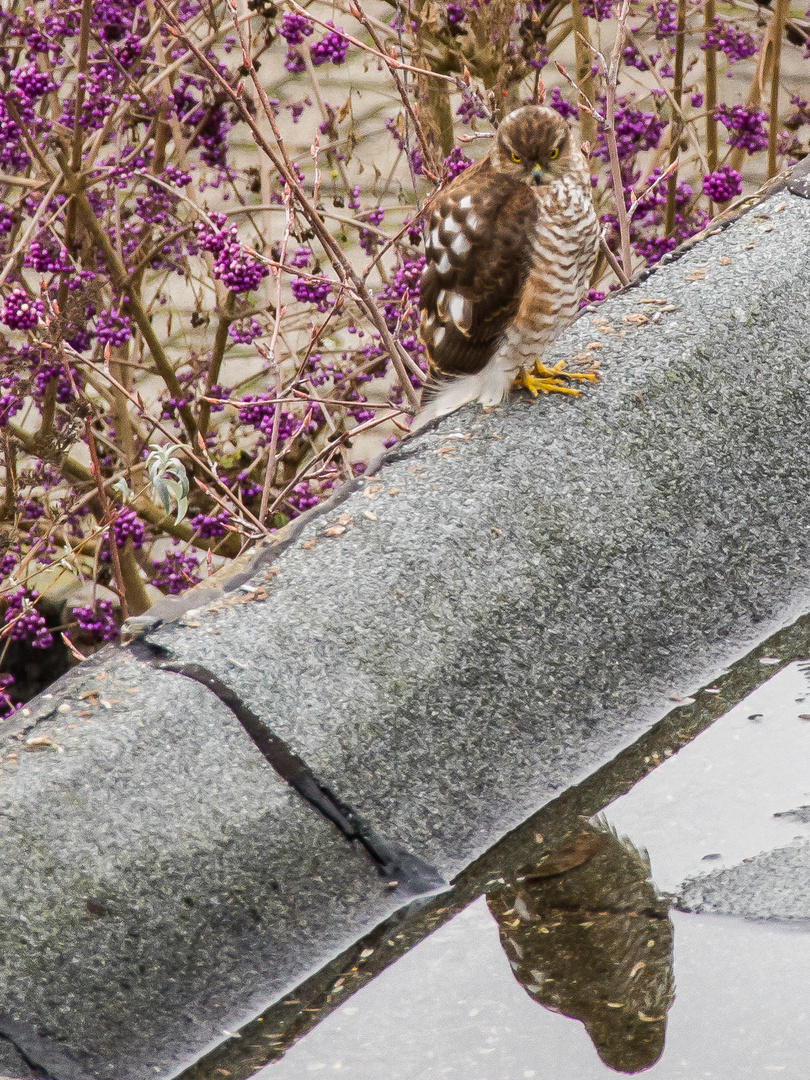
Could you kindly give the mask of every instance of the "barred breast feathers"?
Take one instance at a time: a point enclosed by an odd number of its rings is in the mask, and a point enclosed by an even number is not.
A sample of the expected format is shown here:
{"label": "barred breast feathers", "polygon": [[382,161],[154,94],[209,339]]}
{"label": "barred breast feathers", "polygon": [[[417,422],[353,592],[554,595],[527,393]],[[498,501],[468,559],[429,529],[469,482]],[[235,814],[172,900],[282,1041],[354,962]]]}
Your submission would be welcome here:
{"label": "barred breast feathers", "polygon": [[598,250],[599,227],[592,201],[588,168],[565,122],[552,110],[532,105],[515,111],[502,122],[490,153],[451,182],[439,196],[430,218],[420,302],[420,332],[429,366],[429,378],[422,395],[423,409],[412,426],[414,430],[472,400],[489,406],[500,402],[520,368],[539,359],[543,350],[574,317]]}

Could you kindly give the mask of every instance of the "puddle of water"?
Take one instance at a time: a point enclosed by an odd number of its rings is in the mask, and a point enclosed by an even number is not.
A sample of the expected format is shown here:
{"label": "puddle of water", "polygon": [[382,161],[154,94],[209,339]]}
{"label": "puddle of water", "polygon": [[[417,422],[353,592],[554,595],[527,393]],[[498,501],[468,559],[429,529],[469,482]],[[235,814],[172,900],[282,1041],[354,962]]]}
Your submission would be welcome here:
{"label": "puddle of water", "polygon": [[341,1005],[276,1063],[257,1074],[265,1080],[341,1074],[356,1080],[456,1080],[597,1080],[617,1074],[600,1060],[583,1018],[606,1059],[626,1072],[645,1070],[653,1080],[745,1080],[782,1075],[797,1080],[807,1075],[807,1048],[810,1043],[810,925],[759,922],[665,911],[647,880],[646,848],[655,888],[675,893],[686,878],[732,865],[810,833],[799,817],[774,816],[810,803],[810,722],[798,717],[810,709],[809,678],[794,664],[780,673],[606,809],[605,821],[631,844],[618,840],[604,825],[586,830],[541,877],[511,880],[468,906]]}
{"label": "puddle of water", "polygon": [[[539,1007],[516,982],[498,941],[498,930],[482,898],[424,941],[310,1033],[279,1062],[258,1074],[267,1080],[313,1076],[346,1076],[356,1080],[411,1080],[419,1078],[450,1080],[564,1080],[600,1080],[618,1074],[601,1063],[582,1024]],[[676,996],[666,1033],[666,1046],[661,1061],[646,1072],[652,1080],[725,1080],[784,1075],[794,1080],[806,1076],[810,1016],[808,989],[810,935],[772,923],[761,926],[735,919],[694,917],[674,912]]]}
{"label": "puddle of water", "polygon": [[[357,1080],[439,1080],[600,1080],[617,1074],[602,1064],[582,1024],[536,1005],[513,977],[485,902],[480,898],[449,924],[437,931],[325,1020],[280,1061],[258,1074],[266,1080],[341,1075]],[[810,962],[810,934],[782,925],[760,925],[719,917],[694,917],[674,912],[676,998],[670,1012],[663,1058],[645,1074],[656,1080],[745,1080],[782,1075],[793,1080],[806,1076],[810,1026],[807,979]]]}
{"label": "puddle of water", "polygon": [[763,851],[788,845],[795,836],[810,836],[810,827],[793,817],[774,816],[810,803],[810,722],[797,719],[802,714],[810,714],[810,681],[800,666],[794,663],[761,687],[608,808],[604,815],[619,832],[650,852],[653,879],[660,890],[676,892],[686,878],[737,863]]}

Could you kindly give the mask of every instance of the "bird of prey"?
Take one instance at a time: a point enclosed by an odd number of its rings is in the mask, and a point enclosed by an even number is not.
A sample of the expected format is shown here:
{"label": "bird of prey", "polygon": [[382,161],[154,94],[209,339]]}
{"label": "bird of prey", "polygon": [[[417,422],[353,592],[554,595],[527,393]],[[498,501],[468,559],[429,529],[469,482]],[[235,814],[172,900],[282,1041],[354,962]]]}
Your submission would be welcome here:
{"label": "bird of prey", "polygon": [[494,147],[483,159],[460,174],[439,194],[430,217],[426,265],[421,279],[420,336],[426,348],[429,370],[415,429],[470,402],[497,405],[515,380],[535,395],[539,392],[579,393],[570,383],[595,376],[562,372],[563,364],[549,370],[540,362],[544,351],[575,316],[597,256],[601,230],[592,201],[589,167],[566,121],[553,109],[534,105],[511,111],[498,128]]}

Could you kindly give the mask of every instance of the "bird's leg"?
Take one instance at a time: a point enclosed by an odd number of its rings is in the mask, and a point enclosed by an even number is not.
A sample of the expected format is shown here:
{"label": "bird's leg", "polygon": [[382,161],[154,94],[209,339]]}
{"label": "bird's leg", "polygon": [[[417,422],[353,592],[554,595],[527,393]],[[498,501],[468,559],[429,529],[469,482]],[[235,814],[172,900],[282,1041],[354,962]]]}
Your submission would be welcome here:
{"label": "bird's leg", "polygon": [[575,396],[579,396],[582,391],[567,384],[571,381],[597,381],[596,375],[589,373],[573,373],[565,370],[565,361],[560,361],[552,368],[546,367],[539,359],[535,363],[531,373],[521,370],[517,376],[513,385],[527,389],[535,398],[539,392],[546,393],[556,392]]}

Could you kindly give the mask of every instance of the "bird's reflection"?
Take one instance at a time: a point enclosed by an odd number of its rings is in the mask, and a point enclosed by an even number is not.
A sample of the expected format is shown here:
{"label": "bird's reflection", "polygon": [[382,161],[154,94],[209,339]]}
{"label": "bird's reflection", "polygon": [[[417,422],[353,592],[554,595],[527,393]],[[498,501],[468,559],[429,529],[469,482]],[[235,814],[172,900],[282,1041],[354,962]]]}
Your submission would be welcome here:
{"label": "bird's reflection", "polygon": [[487,895],[488,904],[499,925],[501,942],[515,975],[531,997],[545,1007],[583,1022],[602,1061],[614,1070],[635,1074],[657,1063],[664,1049],[666,1016],[674,995],[672,971],[672,931],[667,904],[659,897],[651,880],[648,857],[620,838],[602,821],[582,828],[536,866],[523,869],[513,884],[508,882]]}

